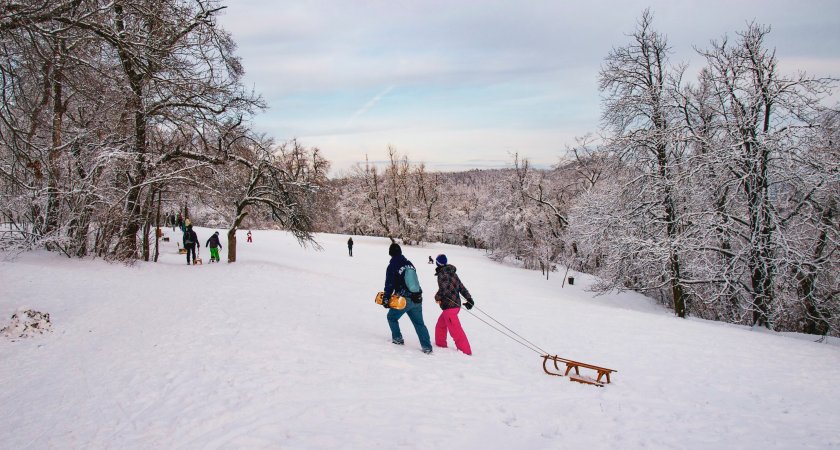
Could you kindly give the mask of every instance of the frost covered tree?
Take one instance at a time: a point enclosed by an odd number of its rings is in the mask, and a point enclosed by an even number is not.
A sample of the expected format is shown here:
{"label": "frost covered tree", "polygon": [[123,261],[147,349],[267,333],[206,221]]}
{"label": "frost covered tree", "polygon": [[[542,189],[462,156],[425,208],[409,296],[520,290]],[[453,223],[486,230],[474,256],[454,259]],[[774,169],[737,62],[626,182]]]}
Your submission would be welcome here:
{"label": "frost covered tree", "polygon": [[119,145],[117,134],[105,122],[116,117],[118,91],[107,80],[108,70],[101,65],[101,42],[76,27],[67,27],[55,20],[57,16],[73,14],[80,5],[69,2],[4,2],[0,7],[0,43],[4,50],[0,59],[3,93],[0,111],[0,185],[3,189],[2,209],[7,222],[23,236],[28,245],[40,244],[72,254],[85,254],[87,248],[80,235],[86,240],[87,224],[93,215],[89,203],[104,200],[93,191],[106,169],[106,161],[89,157]]}
{"label": "frost covered tree", "polygon": [[556,177],[558,171],[532,171],[528,159],[520,160],[518,155],[514,155],[513,200],[520,203],[518,206],[511,205],[520,211],[524,220],[524,239],[519,239],[519,245],[525,244],[529,251],[520,253],[520,258],[526,258],[526,268],[531,262],[536,263],[547,279],[554,268],[556,263],[564,257],[566,252],[566,229],[568,222],[565,210],[567,202],[567,192]]}
{"label": "frost covered tree", "polygon": [[410,245],[426,241],[429,231],[433,229],[438,218],[440,197],[435,176],[428,173],[423,164],[412,164],[406,155],[400,156],[394,147],[388,147],[389,157],[384,170],[366,160],[365,167],[358,166],[351,181],[353,188],[360,190],[361,195],[344,195],[342,201],[344,211],[353,211],[353,230],[375,230],[374,233],[389,237],[393,241],[399,240]]}
{"label": "frost covered tree", "polygon": [[216,26],[215,15],[223,8],[211,0],[149,0],[103,4],[89,17],[71,18],[61,21],[88,31],[103,40],[114,53],[121,69],[121,75],[117,80],[124,87],[131,132],[122,179],[125,187],[124,216],[118,249],[121,256],[127,258],[134,254],[142,209],[141,196],[146,188],[150,162],[148,134],[150,128],[171,126],[182,121],[194,121],[199,128],[204,120],[216,121],[228,114],[238,115],[256,105],[256,101],[243,90],[239,80],[243,72],[239,61],[232,53],[235,46],[229,34]]}
{"label": "frost covered tree", "polygon": [[239,152],[250,152],[250,154],[238,155],[232,152],[228,154],[229,163],[238,166],[238,171],[245,177],[234,177],[226,182],[229,187],[223,194],[228,203],[233,203],[235,212],[228,231],[228,262],[236,262],[236,232],[245,218],[252,210],[263,211],[273,220],[281,224],[282,228],[291,232],[301,244],[308,244],[318,247],[313,236],[313,216],[317,213],[314,206],[316,195],[326,183],[326,174],[330,165],[320,154],[318,148],[305,148],[296,139],[276,147],[269,142],[252,141],[250,148],[240,149]]}
{"label": "frost covered tree", "polygon": [[[174,160],[195,162],[189,169],[193,174],[193,186],[197,188],[196,195],[202,205],[212,207],[228,228],[228,262],[236,262],[237,246],[236,233],[248,216],[256,216],[255,223],[265,224],[278,223],[280,227],[292,233],[302,245],[318,246],[313,237],[318,192],[327,184],[328,161],[321,156],[319,148],[305,148],[299,141],[294,140],[277,145],[269,138],[255,135],[239,121],[226,124],[215,132],[212,137],[196,134],[190,141],[201,144],[193,147],[180,146],[166,155]],[[204,147],[216,144],[213,152]]]}
{"label": "frost covered tree", "polygon": [[784,241],[792,244],[783,246],[792,273],[798,300],[793,309],[800,311],[801,330],[807,333],[823,335],[840,335],[840,260],[837,256],[840,252],[840,157],[840,111],[825,111],[820,121],[821,129],[810,151],[797,158],[800,166],[798,190],[792,210],[797,212],[798,219],[786,228],[792,231]]}
{"label": "frost covered tree", "polygon": [[[652,28],[652,13],[647,9],[642,15],[628,45],[614,48],[606,58],[600,74],[600,88],[605,96],[603,104],[603,123],[612,134],[610,145],[632,172],[624,186],[622,195],[616,198],[626,202],[619,209],[607,204],[606,211],[623,212],[622,222],[635,226],[620,229],[626,232],[615,236],[624,242],[610,253],[610,261],[615,262],[616,280],[637,276],[633,288],[652,292],[666,286],[676,315],[686,317],[686,306],[681,243],[682,225],[679,200],[680,166],[684,149],[676,126],[673,92],[680,82],[682,70],[669,65],[669,48],[666,37]],[[644,267],[623,265],[627,259],[644,261]],[[637,273],[622,273],[626,269]],[[657,272],[663,273],[661,277],[655,276]]]}
{"label": "frost covered tree", "polygon": [[[827,247],[812,244],[800,247],[804,240],[827,243],[824,223],[832,221],[834,197],[830,193],[836,179],[820,155],[827,149],[818,147],[817,130],[832,127],[827,123],[819,123],[824,116],[821,102],[832,89],[832,80],[810,78],[805,74],[787,76],[779,72],[776,53],[765,44],[770,28],[751,23],[734,43],[725,38],[712,42],[710,49],[701,51],[707,62],[693,96],[693,107],[686,117],[701,157],[697,162],[709,168],[713,176],[697,182],[707,186],[709,211],[714,213],[705,217],[710,234],[705,250],[719,257],[707,259],[721,264],[704,264],[712,290],[705,293],[726,301],[734,309],[748,312],[752,324],[770,326],[785,317],[791,306],[784,291],[810,290],[814,267],[820,273],[826,265],[806,263],[805,254],[823,255]],[[790,289],[789,277],[805,281],[798,288]]]}
{"label": "frost covered tree", "polygon": [[6,2],[0,5],[0,40],[6,51],[0,64],[4,80],[0,158],[3,162],[4,213],[31,241],[79,255],[87,254],[91,236],[97,253],[124,259],[138,257],[138,239],[147,258],[149,225],[153,218],[154,198],[180,184],[191,184],[185,165],[173,157],[174,145],[193,146],[192,151],[213,148],[189,142],[195,130],[214,129],[218,124],[250,113],[262,105],[258,97],[244,90],[240,82],[242,67],[233,53],[235,43],[214,21],[222,7],[214,0],[134,0],[111,2]]}

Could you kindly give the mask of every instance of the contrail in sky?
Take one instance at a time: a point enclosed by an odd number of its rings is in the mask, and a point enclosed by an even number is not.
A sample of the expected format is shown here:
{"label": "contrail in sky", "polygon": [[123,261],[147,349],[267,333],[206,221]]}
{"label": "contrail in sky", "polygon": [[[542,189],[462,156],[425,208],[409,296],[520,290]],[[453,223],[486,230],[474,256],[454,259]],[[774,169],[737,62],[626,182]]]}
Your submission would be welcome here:
{"label": "contrail in sky", "polygon": [[389,86],[381,92],[372,98],[367,102],[351,116],[347,123],[349,127],[355,119],[360,116],[364,114],[376,105],[378,102],[395,88],[395,86]]}

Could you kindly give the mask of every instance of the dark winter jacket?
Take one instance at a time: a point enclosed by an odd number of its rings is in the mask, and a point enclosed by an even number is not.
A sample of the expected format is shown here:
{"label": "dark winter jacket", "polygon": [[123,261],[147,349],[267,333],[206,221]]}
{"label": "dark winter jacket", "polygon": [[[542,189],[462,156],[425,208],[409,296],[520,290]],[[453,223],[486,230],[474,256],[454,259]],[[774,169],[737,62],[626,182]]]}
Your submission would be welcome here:
{"label": "dark winter jacket", "polygon": [[418,293],[411,293],[406,286],[403,276],[404,269],[408,267],[414,268],[413,264],[401,254],[392,257],[386,271],[386,277],[384,291],[384,298],[390,298],[392,292],[418,303],[422,302],[422,292]]}
{"label": "dark winter jacket", "polygon": [[198,244],[198,239],[196,233],[192,229],[192,227],[188,227],[184,233],[183,238],[184,247],[190,247]]}
{"label": "dark winter jacket", "polygon": [[208,246],[211,248],[222,248],[222,246],[220,242],[218,233],[214,233],[208,240],[206,243],[206,247]]}
{"label": "dark winter jacket", "polygon": [[435,273],[438,283],[439,289],[435,295],[435,299],[440,305],[441,309],[459,308],[461,304],[459,293],[469,300],[472,299],[471,295],[462,283],[456,273],[456,267],[448,264],[436,268]]}
{"label": "dark winter jacket", "polygon": [[353,246],[353,241],[351,237],[349,240],[348,238],[347,245],[350,248],[354,247]]}

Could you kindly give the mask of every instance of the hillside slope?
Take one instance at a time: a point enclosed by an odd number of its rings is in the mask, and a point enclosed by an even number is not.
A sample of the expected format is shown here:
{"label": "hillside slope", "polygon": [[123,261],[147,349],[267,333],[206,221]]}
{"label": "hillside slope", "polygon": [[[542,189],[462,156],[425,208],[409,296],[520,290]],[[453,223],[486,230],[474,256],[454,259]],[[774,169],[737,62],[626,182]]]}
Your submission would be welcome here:
{"label": "hillside slope", "polygon": [[[0,328],[20,306],[50,313],[54,331],[25,339],[0,339],[0,448],[529,448],[827,448],[840,446],[836,424],[840,423],[840,353],[836,344],[813,343],[814,339],[697,320],[679,320],[637,293],[594,296],[585,289],[592,279],[579,273],[575,285],[562,288],[559,274],[546,282],[536,273],[493,263],[481,251],[437,244],[403,249],[406,256],[416,264],[425,293],[424,318],[432,334],[439,311],[432,298],[437,285],[427,256],[446,253],[480,308],[550,353],[618,369],[611,384],[602,389],[543,374],[540,356],[462,311],[460,317],[475,354],[469,357],[449,348],[424,356],[407,317],[400,321],[407,345],[392,345],[384,311],[372,298],[383,286],[388,240],[355,236],[354,258],[347,257],[346,236],[318,235],[323,251],[301,248],[289,234],[255,230],[252,245],[239,240],[238,263],[208,265],[209,251],[203,247],[204,266],[187,266],[173,243],[166,243],[159,263],[139,263],[131,267],[94,260],[77,261],[38,251],[0,264]],[[199,239],[205,241],[213,230],[198,229]]]}

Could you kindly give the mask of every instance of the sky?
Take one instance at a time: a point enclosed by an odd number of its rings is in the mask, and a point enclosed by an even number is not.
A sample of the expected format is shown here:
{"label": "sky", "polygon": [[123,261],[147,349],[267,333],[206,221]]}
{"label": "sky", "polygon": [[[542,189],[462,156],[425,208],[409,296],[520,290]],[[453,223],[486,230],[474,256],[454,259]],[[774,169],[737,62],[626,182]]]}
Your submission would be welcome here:
{"label": "sky", "polygon": [[296,138],[305,146],[318,147],[333,164],[333,173],[340,175],[359,162],[386,159],[388,146],[433,170],[462,170],[510,166],[516,153],[545,168],[557,162],[578,137],[599,131],[601,98],[598,88],[598,70],[611,48],[625,45],[642,11],[649,6],[654,14],[654,29],[666,35],[673,50],[672,61],[689,63],[689,73],[698,71],[703,63],[693,48],[707,48],[710,41],[727,35],[732,38],[751,21],[772,26],[768,44],[776,49],[782,72],[792,74],[802,69],[812,75],[840,77],[840,0],[719,0],[689,1],[657,0],[586,1],[405,1],[331,0],[288,2],[265,0],[231,0],[219,23],[234,36],[246,73],[244,83],[263,96],[269,108],[254,118],[254,128],[281,141]]}

